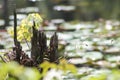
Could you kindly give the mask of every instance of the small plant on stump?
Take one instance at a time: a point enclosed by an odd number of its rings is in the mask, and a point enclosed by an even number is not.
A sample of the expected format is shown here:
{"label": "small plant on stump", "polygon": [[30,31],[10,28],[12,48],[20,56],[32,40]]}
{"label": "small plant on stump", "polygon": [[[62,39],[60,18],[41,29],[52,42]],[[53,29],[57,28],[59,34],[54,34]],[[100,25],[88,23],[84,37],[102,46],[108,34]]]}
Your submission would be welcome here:
{"label": "small plant on stump", "polygon": [[[7,59],[4,58],[4,60],[5,62],[10,61],[16,61],[20,64],[26,66],[32,67],[33,66],[37,66],[47,60],[47,61],[55,63],[56,63],[60,62],[56,59],[58,59],[58,37],[55,31],[54,35],[51,37],[50,41],[50,45],[51,46],[47,47],[47,40],[46,36],[43,31],[37,30],[39,29],[35,27],[40,23],[33,21],[32,25],[33,24],[31,29],[33,30],[29,32],[32,32],[31,41],[31,58],[29,58],[27,54],[23,51],[22,52],[22,48],[20,42],[17,40],[19,39],[18,36],[20,36],[16,34],[18,34],[17,26],[16,11],[14,11],[14,43],[15,47],[13,47],[13,51],[12,51],[4,55],[7,56]],[[25,25],[27,25],[31,24],[29,23],[27,24]],[[20,30],[20,27],[19,28]],[[24,36],[24,33],[23,34]]]}

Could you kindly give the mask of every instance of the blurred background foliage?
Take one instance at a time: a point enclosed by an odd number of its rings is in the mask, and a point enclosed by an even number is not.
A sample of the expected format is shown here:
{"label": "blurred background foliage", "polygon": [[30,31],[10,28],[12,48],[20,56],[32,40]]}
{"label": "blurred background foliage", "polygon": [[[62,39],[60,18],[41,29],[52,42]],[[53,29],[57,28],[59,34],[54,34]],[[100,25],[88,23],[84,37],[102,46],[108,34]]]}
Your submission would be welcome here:
{"label": "blurred background foliage", "polygon": [[32,12],[36,12],[41,14],[43,18],[47,20],[56,19],[64,19],[66,21],[72,21],[76,20],[87,21],[93,21],[103,18],[101,19],[106,19],[106,20],[110,19],[115,20],[120,20],[120,9],[119,11],[120,5],[120,0],[0,0],[0,26],[3,26],[0,28],[4,28],[4,26],[11,26],[11,17],[13,13],[13,10],[16,4],[17,11],[19,15],[26,15]]}
{"label": "blurred background foliage", "polygon": [[[87,20],[95,20],[100,18],[109,19],[120,19],[120,9],[119,11],[120,5],[120,0],[9,0],[8,3],[9,9],[9,13],[11,13],[13,8],[13,3],[15,3],[18,9],[19,8],[24,8],[30,6],[35,6],[39,8],[39,12],[43,14],[47,18],[51,19],[52,18],[60,18],[65,15],[64,14],[53,9],[55,7],[53,6],[60,5],[70,5],[75,6],[75,8],[74,12],[71,12],[72,16],[74,16],[74,19]],[[2,6],[0,9],[1,9],[0,13],[0,17],[2,17],[3,13],[2,15]],[[2,5],[4,0],[0,0],[0,5]]]}
{"label": "blurred background foliage", "polygon": [[[119,11],[120,5],[120,0],[44,0],[44,4],[43,5],[45,6],[41,7],[43,10],[48,10],[48,11],[47,15],[51,18],[54,18],[55,14],[55,12],[57,16],[58,14],[57,12],[53,10],[53,7],[56,5],[71,5],[76,7],[76,9],[74,11],[74,15],[72,15],[76,18],[74,19],[87,20],[95,20],[100,18],[111,19],[120,19],[120,9]],[[43,3],[39,3],[39,4],[36,5],[39,6]],[[61,14],[59,13],[59,15],[63,15]]]}

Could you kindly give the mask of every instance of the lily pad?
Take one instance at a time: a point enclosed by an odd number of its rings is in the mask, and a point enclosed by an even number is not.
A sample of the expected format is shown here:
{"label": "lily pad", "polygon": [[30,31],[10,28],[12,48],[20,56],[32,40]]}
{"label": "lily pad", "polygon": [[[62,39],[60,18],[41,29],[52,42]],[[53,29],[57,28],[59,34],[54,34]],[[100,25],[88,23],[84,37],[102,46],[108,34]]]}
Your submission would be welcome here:
{"label": "lily pad", "polygon": [[73,64],[82,64],[87,63],[87,60],[86,59],[78,58],[72,58],[74,59],[70,59],[67,61]]}
{"label": "lily pad", "polygon": [[90,60],[88,59],[95,61],[95,60],[99,60],[103,58],[103,54],[100,52],[88,52],[84,54],[83,57],[84,58]]}
{"label": "lily pad", "polygon": [[110,56],[106,58],[108,61],[113,62],[119,62],[120,60],[120,56]]}

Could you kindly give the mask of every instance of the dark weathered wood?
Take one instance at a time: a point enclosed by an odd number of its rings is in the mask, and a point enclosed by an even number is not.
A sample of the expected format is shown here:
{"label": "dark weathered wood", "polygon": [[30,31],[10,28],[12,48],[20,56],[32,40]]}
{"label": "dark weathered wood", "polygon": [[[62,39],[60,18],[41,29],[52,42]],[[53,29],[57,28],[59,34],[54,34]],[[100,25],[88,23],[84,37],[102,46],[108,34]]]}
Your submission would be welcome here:
{"label": "dark weathered wood", "polygon": [[39,45],[38,44],[39,48],[39,60],[38,58],[39,63],[42,63],[44,60],[44,56],[47,50],[47,39],[45,34],[41,31],[39,31],[38,41]]}
{"label": "dark weathered wood", "polygon": [[32,28],[33,32],[33,35],[31,39],[31,56],[34,61],[38,61],[37,60],[39,56],[38,43],[38,32],[35,28],[35,22],[32,23],[34,24]]}
{"label": "dark weathered wood", "polygon": [[20,63],[20,56],[21,58],[20,54],[22,50],[22,48],[19,41],[17,39],[17,18],[16,9],[14,9],[14,41],[15,47],[14,51],[16,54],[16,59],[14,59]]}
{"label": "dark weathered wood", "polygon": [[14,9],[14,41],[15,47],[17,44],[17,20],[16,9]]}
{"label": "dark weathered wood", "polygon": [[50,44],[50,54],[49,59],[50,57],[50,62],[55,62],[58,58],[58,36],[56,35],[56,31],[55,34],[51,37]]}

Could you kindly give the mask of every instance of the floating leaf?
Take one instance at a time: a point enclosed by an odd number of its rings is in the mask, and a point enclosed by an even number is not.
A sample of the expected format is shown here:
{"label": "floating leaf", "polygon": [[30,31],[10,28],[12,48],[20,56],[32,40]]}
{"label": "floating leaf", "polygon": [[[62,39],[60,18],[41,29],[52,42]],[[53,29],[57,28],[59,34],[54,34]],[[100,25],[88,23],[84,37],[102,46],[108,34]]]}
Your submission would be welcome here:
{"label": "floating leaf", "polygon": [[83,58],[93,60],[93,61],[96,60],[102,59],[103,57],[102,53],[98,52],[88,52],[84,54],[83,57]]}

